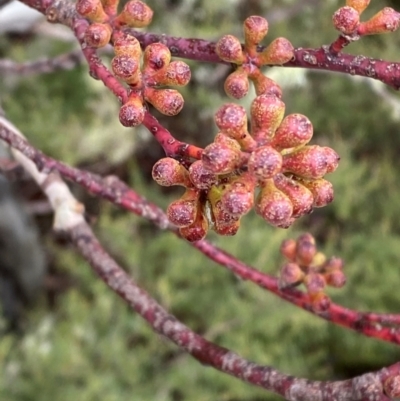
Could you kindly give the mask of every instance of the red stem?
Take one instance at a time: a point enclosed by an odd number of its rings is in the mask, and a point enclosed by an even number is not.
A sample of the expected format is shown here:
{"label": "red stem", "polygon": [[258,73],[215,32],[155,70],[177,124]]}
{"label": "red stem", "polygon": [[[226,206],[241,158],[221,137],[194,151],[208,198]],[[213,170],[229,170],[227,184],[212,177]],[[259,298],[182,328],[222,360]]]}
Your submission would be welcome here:
{"label": "red stem", "polygon": [[[400,328],[388,327],[380,327],[380,325],[397,325],[400,320],[400,315],[369,313],[354,311],[332,303],[329,309],[321,314],[313,311],[306,294],[295,289],[281,291],[278,287],[278,283],[276,278],[261,272],[239,261],[231,255],[206,241],[200,241],[192,245],[203,253],[209,258],[244,279],[255,283],[261,287],[277,295],[283,299],[326,320],[358,332],[364,335],[396,344],[400,344]],[[149,202],[116,177],[103,178],[97,175],[68,166],[49,157],[33,147],[29,143],[12,132],[0,123],[0,138],[21,152],[35,163],[39,170],[48,172],[54,170],[58,171],[62,176],[80,185],[93,194],[108,200],[114,204],[145,218],[152,222],[162,229],[168,229],[178,235],[176,228],[171,224],[163,211],[155,205]]]}

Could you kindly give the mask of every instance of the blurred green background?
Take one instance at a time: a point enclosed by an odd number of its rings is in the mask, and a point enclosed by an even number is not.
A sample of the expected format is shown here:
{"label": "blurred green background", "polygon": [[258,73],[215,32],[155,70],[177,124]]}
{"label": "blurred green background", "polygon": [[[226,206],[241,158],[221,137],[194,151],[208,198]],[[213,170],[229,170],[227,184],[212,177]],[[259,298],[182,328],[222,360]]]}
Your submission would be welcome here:
{"label": "blurred green background", "polygon": [[[36,305],[31,306],[24,316],[23,333],[7,333],[0,337],[0,399],[10,401],[115,400],[166,401],[254,401],[279,399],[271,394],[201,365],[155,333],[101,282],[65,242],[55,239],[50,229],[51,215],[39,215],[37,220],[48,259],[49,276],[57,285],[45,287]],[[352,308],[396,313],[400,310],[399,287],[400,235],[399,203],[400,99],[397,93],[376,83],[355,77],[304,70],[278,68],[265,71],[282,85],[288,113],[297,112],[306,114],[314,124],[314,143],[329,145],[341,155],[340,167],[328,178],[334,183],[336,199],[331,205],[303,219],[287,230],[273,229],[253,214],[246,216],[236,237],[222,239],[210,233],[209,239],[244,261],[268,273],[276,274],[281,260],[278,250],[280,242],[308,230],[318,239],[321,251],[344,258],[348,283],[343,289],[329,291],[334,301]],[[164,306],[195,331],[249,359],[276,367],[285,373],[321,380],[346,378],[393,363],[400,358],[399,348],[329,324],[270,295],[250,283],[241,281],[168,232],[159,232],[147,222],[88,196],[79,188],[73,187],[76,194],[87,206],[89,218],[106,248],[131,275]],[[121,127],[118,121],[118,104],[101,83],[88,77],[86,65],[73,70],[22,78],[11,74],[0,77],[0,99],[7,116],[25,133],[29,140],[49,155],[102,174],[117,174],[149,199],[164,207],[182,192],[158,187],[150,179],[152,163],[163,155],[159,145],[141,128],[135,130]],[[330,23],[332,13],[345,1],[201,0],[147,1],[156,13],[150,31],[186,37],[198,37],[214,40],[229,32],[241,36],[241,21],[247,16],[260,13],[271,21],[268,40],[284,35],[297,47],[317,47],[331,42],[337,36]],[[160,118],[178,139],[204,146],[216,133],[212,113],[227,100],[223,93],[223,80],[229,71],[229,67],[190,62],[193,80],[183,91],[187,104],[178,118]],[[53,56],[73,48],[74,44],[50,38],[43,34],[23,36],[0,35],[0,56],[20,61],[35,59],[40,55]],[[365,38],[345,51],[399,62],[400,33]],[[366,19],[384,6],[400,7],[400,1],[375,1],[364,14]],[[242,103],[248,107],[252,99],[250,94]]]}

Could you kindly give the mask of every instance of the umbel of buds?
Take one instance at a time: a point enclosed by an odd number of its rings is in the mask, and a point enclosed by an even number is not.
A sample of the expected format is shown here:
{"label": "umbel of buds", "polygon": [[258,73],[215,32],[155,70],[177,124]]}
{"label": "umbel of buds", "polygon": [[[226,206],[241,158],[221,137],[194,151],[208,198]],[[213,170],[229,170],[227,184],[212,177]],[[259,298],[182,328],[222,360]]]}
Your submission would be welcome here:
{"label": "umbel of buds", "polygon": [[258,51],[258,47],[260,43],[268,33],[268,24],[267,20],[259,16],[250,16],[244,22],[243,27],[245,42],[243,49],[238,37],[230,35],[225,35],[217,42],[216,51],[219,57],[226,62],[237,65],[237,69],[227,77],[224,88],[228,96],[237,99],[244,97],[248,93],[249,87],[249,80],[253,82],[257,95],[265,94],[274,95],[280,98],[281,94],[279,86],[261,73],[260,67],[266,65],[280,65],[285,63],[292,59],[294,55],[294,49],[291,43],[285,38],[280,37],[275,39],[262,51]]}
{"label": "umbel of buds", "polygon": [[360,22],[360,14],[366,9],[370,2],[370,0],[346,0],[346,6],[339,8],[334,14],[332,19],[334,27],[344,35],[358,39],[361,36],[386,33],[389,33],[397,30],[400,24],[400,13],[389,7],[384,8],[368,20],[364,22]]}
{"label": "umbel of buds", "polygon": [[153,16],[153,12],[146,4],[141,1],[135,0],[131,0],[126,3],[121,12],[117,16],[117,9],[119,0],[77,0],[75,7],[78,13],[89,20],[92,24],[86,29],[85,36],[85,43],[91,47],[98,48],[106,46],[110,41],[112,32],[125,26],[136,28],[144,27],[150,24]]}
{"label": "umbel of buds", "polygon": [[149,103],[162,113],[169,116],[173,116],[179,113],[183,107],[184,103],[183,97],[177,90],[164,87],[169,86],[184,86],[189,82],[191,75],[189,66],[181,61],[171,61],[171,54],[168,48],[160,43],[154,43],[147,46],[143,53],[137,39],[127,33],[117,32],[113,37],[115,55],[111,64],[114,75],[130,86],[131,92],[127,101],[120,109],[120,121],[124,126],[131,127],[136,126],[142,123],[145,115],[146,102]]}
{"label": "umbel of buds", "polygon": [[337,257],[326,258],[326,256],[317,250],[315,240],[311,234],[306,233],[298,237],[297,240],[291,239],[283,241],[281,245],[281,253],[287,260],[280,269],[279,276],[279,285],[281,289],[290,288],[303,284],[306,289],[311,307],[317,312],[322,312],[328,309],[330,305],[330,299],[325,293],[326,286],[339,288],[345,285],[346,278],[343,272],[343,261]]}
{"label": "umbel of buds", "polygon": [[253,208],[265,220],[270,224],[277,227],[286,228],[293,224],[299,217],[311,213],[313,208],[325,206],[333,200],[333,187],[324,177],[338,167],[339,156],[331,148],[315,145],[309,145],[313,132],[312,124],[307,117],[300,114],[291,114],[284,117],[285,105],[277,96],[263,94],[255,98],[250,108],[250,128],[249,130],[246,110],[241,106],[231,103],[225,104],[215,113],[215,121],[219,131],[213,142],[204,148],[201,159],[193,162],[188,168],[171,158],[160,159],[153,167],[153,178],[162,186],[180,185],[186,188],[184,195],[177,201],[173,202],[168,210],[169,220],[179,227],[182,236],[190,240],[202,239],[210,228],[222,235],[233,235],[239,230],[241,218]]}

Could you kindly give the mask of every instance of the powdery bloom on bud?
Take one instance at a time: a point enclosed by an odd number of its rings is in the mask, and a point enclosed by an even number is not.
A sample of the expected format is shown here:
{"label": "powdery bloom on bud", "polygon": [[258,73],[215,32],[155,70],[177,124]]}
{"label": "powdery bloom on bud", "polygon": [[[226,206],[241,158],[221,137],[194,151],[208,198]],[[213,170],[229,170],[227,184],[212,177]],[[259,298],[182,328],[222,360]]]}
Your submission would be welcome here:
{"label": "powdery bloom on bud", "polygon": [[221,201],[221,208],[231,215],[238,217],[242,216],[250,211],[254,203],[254,195],[253,195],[256,183],[253,177],[247,173],[243,173],[242,175],[232,180],[225,184],[225,188],[222,192]]}
{"label": "powdery bloom on bud", "polygon": [[251,153],[250,157],[248,161],[248,169],[251,174],[258,179],[262,181],[273,177],[282,170],[282,155],[271,146],[261,146]]}
{"label": "powdery bloom on bud", "polygon": [[314,237],[310,233],[305,233],[299,237],[297,241],[296,254],[296,262],[303,266],[309,266],[312,262],[317,252],[317,249]]}
{"label": "powdery bloom on bud", "polygon": [[[165,68],[151,76],[152,85],[175,86],[184,86],[190,81],[191,75],[190,67],[186,63],[182,61],[173,61]],[[148,86],[151,82],[147,82]]]}
{"label": "powdery bloom on bud", "polygon": [[140,80],[141,73],[140,72],[139,64],[138,60],[129,56],[121,55],[115,56],[112,60],[111,65],[114,75],[127,83],[131,85],[136,85]]}
{"label": "powdery bloom on bud", "polygon": [[143,59],[143,71],[147,73],[148,72],[152,73],[153,72],[161,70],[167,67],[170,63],[171,59],[171,55],[170,51],[167,46],[161,43],[153,43],[149,45],[145,49]]}
{"label": "powdery bloom on bud", "polygon": [[205,148],[202,154],[202,160],[204,167],[215,174],[225,174],[229,173],[238,168],[241,159],[240,156],[240,152],[238,150],[220,143],[212,143]]}
{"label": "powdery bloom on bud", "polygon": [[93,22],[105,22],[108,18],[108,17],[104,10],[100,0],[78,0],[76,4],[76,11],[84,17],[88,19]]}
{"label": "powdery bloom on bud", "polygon": [[346,278],[342,270],[334,270],[334,271],[324,274],[325,278],[328,285],[333,287],[336,288],[340,288],[344,286],[346,282]]}
{"label": "powdery bloom on bud", "polygon": [[167,157],[159,160],[154,164],[152,171],[152,177],[159,185],[166,186],[181,185],[185,187],[191,187],[192,185],[189,175],[189,172],[176,160],[172,158]]}
{"label": "powdery bloom on bud", "polygon": [[292,221],[291,219],[293,211],[293,207],[289,198],[282,192],[277,189],[273,183],[273,180],[268,180],[263,185],[256,200],[255,211],[271,225],[284,228],[290,226]]}
{"label": "powdery bloom on bud", "polygon": [[383,388],[385,395],[391,399],[396,399],[400,398],[400,376],[398,375],[388,377],[383,384]]}
{"label": "powdery bloom on bud", "polygon": [[126,127],[134,127],[139,125],[143,122],[145,114],[145,108],[142,103],[141,99],[137,97],[130,97],[126,103],[121,107],[119,114],[119,119],[122,125]]}
{"label": "powdery bloom on bud", "polygon": [[316,180],[299,180],[299,182],[310,190],[313,195],[314,200],[312,205],[315,207],[322,207],[327,205],[334,200],[334,194],[333,185],[328,181],[324,179],[318,179]]}
{"label": "powdery bloom on bud", "polygon": [[285,105],[277,96],[259,95],[252,101],[250,113],[251,113],[251,125],[252,135],[260,145],[261,145],[270,140],[281,123],[285,112]]}
{"label": "powdery bloom on bud", "polygon": [[326,150],[330,148],[321,147],[317,145],[310,146],[306,146],[292,153],[283,156],[283,166],[282,164],[283,171],[292,173],[306,179],[317,179],[321,178],[326,174],[335,170],[337,166],[339,157],[334,151]]}
{"label": "powdery bloom on bud", "polygon": [[94,23],[89,25],[85,32],[85,42],[88,46],[96,48],[105,47],[109,42],[111,37],[112,31],[112,27],[108,24],[98,23]]}
{"label": "powdery bloom on bud", "polygon": [[301,114],[290,114],[284,118],[282,122],[276,131],[271,141],[271,145],[278,150],[280,150],[298,147],[306,145],[311,139],[313,135],[313,127],[311,121],[305,116]]}
{"label": "powdery bloom on bud", "polygon": [[313,311],[317,313],[321,313],[326,311],[330,308],[331,302],[330,298],[324,293],[322,292],[318,292],[320,293],[315,293],[309,294],[309,297],[311,305]]}
{"label": "powdery bloom on bud", "polygon": [[330,272],[343,269],[343,260],[340,258],[336,257],[332,257],[323,263],[323,271],[326,272]]}
{"label": "powdery bloom on bud", "polygon": [[153,16],[153,10],[144,3],[140,1],[134,0],[129,0],[125,5],[122,11],[117,17],[114,22],[117,27],[126,26],[138,28],[144,27],[150,24],[152,20]]}
{"label": "powdery bloom on bud", "polygon": [[303,281],[304,277],[304,273],[300,267],[297,263],[287,263],[282,266],[279,273],[278,286],[280,290],[285,289],[289,287],[293,287],[299,284]]}
{"label": "powdery bloom on bud", "polygon": [[185,192],[181,198],[173,202],[168,206],[167,211],[167,215],[170,222],[174,224],[178,227],[186,227],[191,225],[195,222],[199,205],[199,190],[191,188],[187,188]]}
{"label": "powdery bloom on bud", "polygon": [[250,75],[249,74],[249,79],[253,82],[257,96],[262,95],[277,96],[275,97],[282,98],[282,90],[280,86],[276,82],[271,79],[267,77],[258,69],[255,69],[256,72]]}
{"label": "powdery bloom on bud", "polygon": [[179,228],[179,232],[181,236],[190,242],[195,242],[204,239],[209,229],[209,225],[208,221],[200,207],[199,208],[195,221],[191,225],[184,227]]}
{"label": "powdery bloom on bud", "polygon": [[210,188],[218,182],[217,176],[209,170],[205,168],[204,164],[202,160],[198,160],[193,162],[189,168],[189,173],[190,179],[193,184],[196,188],[206,190]]}
{"label": "powdery bloom on bud", "polygon": [[246,96],[248,92],[249,88],[249,84],[247,72],[246,72],[240,67],[228,76],[225,81],[224,85],[224,89],[227,95],[232,98],[236,99],[240,99]]}
{"label": "powdery bloom on bud", "polygon": [[119,2],[119,0],[101,0],[101,2],[105,11],[107,15],[111,16],[115,16],[117,14],[117,10]]}
{"label": "powdery bloom on bud", "polygon": [[245,47],[248,52],[251,53],[255,52],[257,46],[263,39],[267,35],[268,31],[268,23],[266,19],[260,16],[249,16],[244,22],[243,27],[245,39]]}
{"label": "powdery bloom on bud", "polygon": [[216,124],[222,133],[237,141],[244,150],[250,150],[256,146],[254,139],[249,134],[247,130],[247,117],[246,110],[242,106],[232,103],[228,103],[219,108],[214,117]]}
{"label": "powdery bloom on bud", "polygon": [[113,36],[113,40],[114,52],[116,56],[127,56],[132,58],[139,61],[142,52],[141,47],[139,42],[136,38],[131,35],[124,33],[118,32],[118,35]]}
{"label": "powdery bloom on bud", "polygon": [[367,8],[370,2],[370,0],[346,0],[346,5],[355,9],[360,14]]}
{"label": "powdery bloom on bud", "polygon": [[234,36],[230,35],[225,35],[217,42],[215,51],[222,60],[231,63],[240,65],[244,62],[245,58],[240,41]]}
{"label": "powdery bloom on bud", "polygon": [[326,285],[325,277],[322,274],[318,273],[310,273],[305,276],[305,277],[303,282],[306,287],[309,294],[316,294],[321,293],[324,289]]}
{"label": "powdery bloom on bud", "polygon": [[221,199],[223,192],[223,186],[214,186],[208,191],[207,195],[208,205],[209,203],[210,216],[213,230],[217,233],[221,235],[235,235],[240,227],[240,222],[239,217],[233,215],[225,211],[222,207]]}
{"label": "powdery bloom on bud", "polygon": [[365,22],[360,23],[357,32],[360,36],[378,34],[388,33],[396,31],[399,27],[400,23],[400,13],[389,7],[386,7],[372,17],[372,18]]}
{"label": "powdery bloom on bud", "polygon": [[294,262],[296,258],[296,254],[297,244],[296,240],[292,239],[286,239],[288,240],[284,240],[281,244],[280,251],[283,256],[290,261]]}
{"label": "powdery bloom on bud", "polygon": [[182,109],[184,105],[184,100],[181,94],[177,90],[171,89],[157,89],[146,87],[144,93],[145,100],[152,104],[155,108],[163,114],[169,116],[174,116],[178,114]]}
{"label": "powdery bloom on bud", "polygon": [[338,9],[333,15],[332,19],[334,27],[343,34],[348,35],[352,34],[357,28],[360,22],[360,15],[358,11],[352,7],[346,6]]}
{"label": "powdery bloom on bud", "polygon": [[292,203],[293,207],[293,212],[292,217],[297,218],[312,212],[313,202],[313,196],[311,192],[307,188],[295,181],[287,177],[283,174],[277,174],[274,178],[274,182],[276,187],[281,191],[289,198]]}
{"label": "powdery bloom on bud", "polygon": [[259,55],[259,61],[261,65],[280,65],[284,64],[289,61],[294,57],[294,48],[290,41],[285,38],[281,37],[272,41]]}

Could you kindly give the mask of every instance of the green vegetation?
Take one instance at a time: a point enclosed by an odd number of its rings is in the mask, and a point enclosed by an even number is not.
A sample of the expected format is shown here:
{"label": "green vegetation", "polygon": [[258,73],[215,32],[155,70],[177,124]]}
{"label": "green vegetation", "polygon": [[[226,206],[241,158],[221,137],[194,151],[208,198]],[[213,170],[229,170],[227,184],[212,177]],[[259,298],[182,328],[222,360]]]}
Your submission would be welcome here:
{"label": "green vegetation", "polygon": [[[391,105],[363,80],[336,74],[284,70],[270,70],[285,87],[284,96],[288,112],[306,113],[314,124],[314,143],[327,144],[342,156],[339,168],[330,178],[335,187],[336,198],[333,204],[302,219],[289,230],[272,229],[253,213],[243,219],[243,226],[234,238],[223,238],[212,235],[208,238],[247,263],[275,275],[281,261],[278,250],[281,241],[308,230],[318,239],[320,250],[343,257],[348,281],[344,289],[329,291],[334,301],[352,308],[385,312],[399,312],[400,221],[398,217],[400,193],[399,163],[400,131],[399,117]],[[88,266],[65,245],[55,245],[49,231],[44,237],[55,269],[69,276],[72,285],[58,296],[54,307],[49,307],[44,296],[29,313],[26,333],[21,337],[9,334],[0,338],[0,399],[10,401],[114,400],[167,401],[253,401],[277,399],[263,391],[199,364],[155,333],[94,275]],[[209,261],[189,245],[167,232],[158,232],[149,223],[120,211],[103,201],[97,207],[95,229],[105,246],[142,286],[170,311],[194,330],[252,360],[273,366],[290,374],[321,380],[350,377],[395,362],[400,356],[398,348],[331,325],[279,300],[250,283],[240,281],[229,272]],[[73,71],[31,77],[0,80],[0,96],[5,112],[36,146],[53,157],[103,173],[120,172],[137,191],[164,207],[178,194],[157,186],[150,179],[151,161],[162,155],[158,145],[142,129],[132,130],[119,126],[117,104],[101,83],[90,78],[84,66]],[[240,34],[240,18],[248,15],[244,5],[257,8],[266,16],[278,7],[293,7],[298,1],[171,1],[166,1],[170,10],[157,11],[160,2],[148,1],[158,16],[150,30],[183,36],[216,39],[226,33]],[[179,117],[162,120],[180,140],[205,145],[216,131],[212,121],[213,112],[224,102],[221,79],[211,88],[206,83],[220,67],[192,62],[194,83],[185,90],[186,106]],[[333,11],[343,3],[336,0],[305,8],[292,18],[271,25],[268,37],[286,36],[297,46],[321,46],[337,36],[329,22]],[[0,38],[0,55],[20,60],[33,58],[40,54],[55,54],[66,50],[66,44],[57,42],[49,47],[47,40],[29,38],[26,43],[9,38]],[[349,52],[398,61],[399,33],[368,38],[349,47]],[[389,3],[384,1],[373,3],[366,16]],[[398,102],[398,93],[385,89]],[[92,202],[79,191],[81,199]]]}

